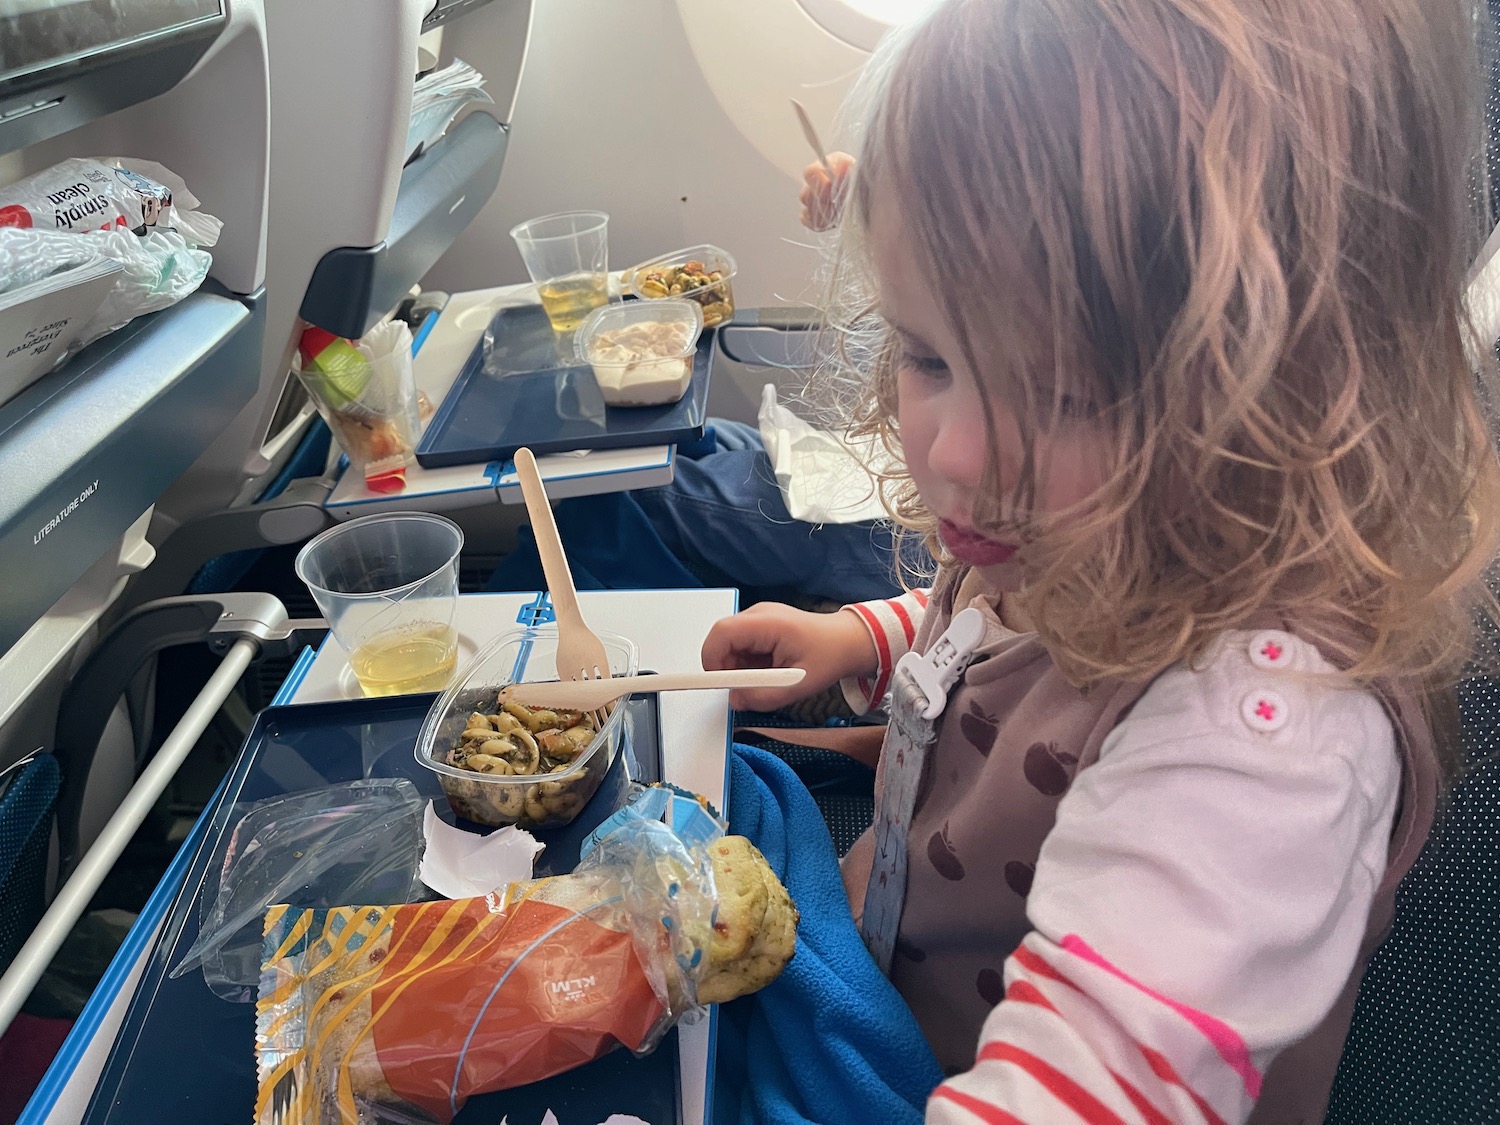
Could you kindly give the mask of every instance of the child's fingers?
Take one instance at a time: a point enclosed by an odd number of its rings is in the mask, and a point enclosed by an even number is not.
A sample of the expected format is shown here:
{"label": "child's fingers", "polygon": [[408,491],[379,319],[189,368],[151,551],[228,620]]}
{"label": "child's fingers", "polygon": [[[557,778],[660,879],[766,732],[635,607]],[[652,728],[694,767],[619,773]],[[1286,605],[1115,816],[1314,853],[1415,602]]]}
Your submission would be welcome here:
{"label": "child's fingers", "polygon": [[780,629],[748,612],[718,622],[712,627],[702,646],[700,657],[704,670],[771,667],[780,634]]}
{"label": "child's fingers", "polygon": [[826,231],[837,224],[842,208],[843,197],[855,162],[847,153],[830,153],[828,159],[832,175],[817,162],[808,165],[803,171],[803,186],[799,196],[801,207],[800,220],[805,227],[818,232]]}
{"label": "child's fingers", "polygon": [[814,231],[821,232],[829,229],[836,223],[838,208],[832,197],[830,187],[826,193],[820,195],[805,188],[800,199],[801,205],[800,219],[803,225]]}
{"label": "child's fingers", "polygon": [[829,229],[832,224],[827,221],[826,211],[821,209],[815,214],[813,210],[806,206],[802,206],[799,217],[801,225],[813,231],[820,233]]}
{"label": "child's fingers", "polygon": [[812,165],[805,173],[803,185],[799,193],[799,201],[805,214],[815,215],[831,201],[833,190],[833,181],[816,165]]}
{"label": "child's fingers", "polygon": [[804,186],[804,193],[811,191],[821,193],[827,193],[832,186],[833,180],[819,162],[813,162],[805,167],[802,175]]}
{"label": "child's fingers", "polygon": [[800,688],[766,688],[764,689],[736,689],[731,692],[729,698],[730,707],[735,710],[765,712],[773,712],[798,701],[804,695]]}
{"label": "child's fingers", "polygon": [[775,666],[772,652],[734,647],[711,650],[706,643],[701,656],[702,666],[706,671],[768,668]]}

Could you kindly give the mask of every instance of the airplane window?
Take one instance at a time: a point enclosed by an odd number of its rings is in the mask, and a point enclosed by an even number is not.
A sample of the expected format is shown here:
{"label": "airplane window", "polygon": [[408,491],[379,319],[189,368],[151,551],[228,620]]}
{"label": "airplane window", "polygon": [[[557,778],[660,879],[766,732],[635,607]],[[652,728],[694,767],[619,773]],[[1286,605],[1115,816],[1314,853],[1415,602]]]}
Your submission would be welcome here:
{"label": "airplane window", "polygon": [[851,45],[864,50],[872,50],[882,35],[892,27],[919,17],[933,6],[938,0],[798,0],[804,11],[827,32]]}
{"label": "airplane window", "polygon": [[937,0],[842,0],[845,4],[868,16],[891,25],[902,23],[921,15],[935,4]]}

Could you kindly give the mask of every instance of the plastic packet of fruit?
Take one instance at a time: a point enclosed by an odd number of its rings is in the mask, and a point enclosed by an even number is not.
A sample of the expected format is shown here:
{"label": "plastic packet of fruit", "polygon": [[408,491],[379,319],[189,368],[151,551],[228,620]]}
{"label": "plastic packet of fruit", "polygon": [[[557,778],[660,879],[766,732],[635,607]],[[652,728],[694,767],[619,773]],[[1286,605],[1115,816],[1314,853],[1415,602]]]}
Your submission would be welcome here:
{"label": "plastic packet of fruit", "polygon": [[420,426],[417,395],[412,368],[410,328],[398,319],[382,323],[358,341],[345,340],[317,327],[308,327],[300,337],[297,373],[354,468],[363,474],[367,488],[376,493],[400,492],[405,486],[405,471],[412,462]]}

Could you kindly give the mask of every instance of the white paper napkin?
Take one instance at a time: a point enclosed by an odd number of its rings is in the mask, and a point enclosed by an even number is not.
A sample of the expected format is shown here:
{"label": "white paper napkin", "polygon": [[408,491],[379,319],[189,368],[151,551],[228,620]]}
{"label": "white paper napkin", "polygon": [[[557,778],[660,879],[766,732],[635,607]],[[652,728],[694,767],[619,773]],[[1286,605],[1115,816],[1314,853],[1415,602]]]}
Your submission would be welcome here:
{"label": "white paper napkin", "polygon": [[424,884],[445,898],[456,899],[482,896],[506,884],[532,878],[535,856],[545,847],[528,832],[513,826],[504,827],[482,836],[453,827],[437,816],[433,803],[429,802],[424,817],[425,850],[419,865],[419,876]]}
{"label": "white paper napkin", "polygon": [[847,524],[887,518],[872,478],[852,448],[835,435],[817,429],[778,402],[774,383],[765,385],[758,417],[760,433],[789,513],[798,520],[816,524]]}

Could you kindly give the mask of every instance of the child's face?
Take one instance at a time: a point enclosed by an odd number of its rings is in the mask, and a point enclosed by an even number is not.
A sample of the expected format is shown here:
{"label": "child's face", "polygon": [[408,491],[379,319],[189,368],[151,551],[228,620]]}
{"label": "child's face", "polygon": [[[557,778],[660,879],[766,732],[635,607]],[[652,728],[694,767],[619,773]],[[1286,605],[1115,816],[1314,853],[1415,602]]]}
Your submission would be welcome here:
{"label": "child's face", "polygon": [[[976,530],[975,512],[986,485],[986,470],[995,455],[1005,517],[1017,518],[1011,503],[1023,466],[1022,431],[1017,416],[994,392],[982,399],[979,388],[985,372],[971,370],[939,303],[943,289],[921,276],[895,207],[883,206],[877,196],[871,215],[870,239],[883,316],[896,330],[902,349],[897,378],[899,427],[904,458],[925,506],[940,520],[939,533],[946,548],[958,561],[980,569],[992,586],[1014,590],[1020,583],[1019,535],[999,539]],[[1038,433],[1033,444],[1038,483],[1034,516],[1063,511],[1090,497],[1107,478],[1102,441],[1089,417],[1092,405],[1074,396],[1065,397],[1062,418],[1050,433]],[[985,422],[986,409],[995,426],[996,450],[992,455]],[[1039,389],[1037,397],[1050,404],[1052,391]]]}

